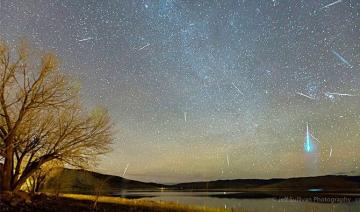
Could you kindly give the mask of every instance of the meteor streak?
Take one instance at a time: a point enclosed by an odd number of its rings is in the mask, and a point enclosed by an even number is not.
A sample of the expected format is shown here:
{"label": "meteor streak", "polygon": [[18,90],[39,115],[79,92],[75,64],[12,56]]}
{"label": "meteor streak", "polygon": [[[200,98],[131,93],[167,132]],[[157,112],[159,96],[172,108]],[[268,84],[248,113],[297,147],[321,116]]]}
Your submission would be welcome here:
{"label": "meteor streak", "polygon": [[138,51],[139,51],[151,45],[149,44],[151,43],[147,43],[146,45],[138,49]]}
{"label": "meteor streak", "polygon": [[232,82],[232,84],[234,87],[238,92],[239,93],[242,95],[244,95],[242,91]]}
{"label": "meteor streak", "polygon": [[336,55],[335,56],[339,58],[343,63],[347,65],[351,68],[352,68],[352,65],[341,55],[334,50],[332,50],[332,53]]}
{"label": "meteor streak", "polygon": [[123,173],[122,177],[124,177],[126,173],[129,166],[129,163],[128,163],[125,168]]}
{"label": "meteor streak", "polygon": [[334,5],[342,2],[342,0],[338,0],[336,1],[331,3],[320,8],[320,10],[330,7]]}
{"label": "meteor streak", "polygon": [[229,157],[228,154],[226,158],[227,160],[227,164],[229,167],[230,164]]}
{"label": "meteor streak", "polygon": [[331,147],[328,158],[326,159],[329,160],[331,158],[333,150],[332,147]]}
{"label": "meteor streak", "polygon": [[356,96],[356,95],[345,93],[330,92],[327,92],[327,94],[331,95],[346,96],[352,97]]}
{"label": "meteor streak", "polygon": [[320,142],[316,137],[311,134],[311,137],[315,139],[319,144]]}
{"label": "meteor streak", "polygon": [[81,42],[90,40],[94,39],[91,37],[87,37],[89,38],[86,38],[78,40],[78,42]]}
{"label": "meteor streak", "polygon": [[311,135],[309,131],[308,122],[306,128],[306,133],[304,146],[304,150],[308,153],[312,152],[314,150],[314,146],[312,142]]}
{"label": "meteor streak", "polygon": [[315,98],[300,92],[296,92],[297,94],[310,99],[313,100],[315,100]]}

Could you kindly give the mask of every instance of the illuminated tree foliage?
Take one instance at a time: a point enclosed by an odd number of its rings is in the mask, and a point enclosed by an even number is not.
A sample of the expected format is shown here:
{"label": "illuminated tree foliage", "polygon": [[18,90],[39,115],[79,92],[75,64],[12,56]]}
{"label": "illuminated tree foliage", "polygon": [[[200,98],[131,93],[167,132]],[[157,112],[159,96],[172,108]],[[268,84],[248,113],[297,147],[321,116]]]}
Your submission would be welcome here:
{"label": "illuminated tree foliage", "polygon": [[29,54],[27,46],[22,42],[15,50],[11,49],[4,43],[0,43],[0,156],[0,160],[3,164],[1,170],[1,190],[17,190],[25,183],[27,179],[43,166],[50,161],[59,161],[69,165],[81,167],[93,164],[95,156],[109,151],[112,138],[110,120],[105,109],[97,108],[88,113],[81,108],[78,91],[69,77],[59,71],[56,57],[51,54],[42,54],[40,62],[37,63],[36,54]]}

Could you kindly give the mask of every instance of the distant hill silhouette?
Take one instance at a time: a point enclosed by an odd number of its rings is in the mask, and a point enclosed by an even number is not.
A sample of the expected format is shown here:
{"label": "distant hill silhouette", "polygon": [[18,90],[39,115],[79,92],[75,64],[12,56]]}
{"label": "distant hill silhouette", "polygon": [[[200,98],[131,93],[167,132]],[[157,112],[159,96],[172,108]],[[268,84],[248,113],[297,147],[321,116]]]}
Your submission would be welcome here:
{"label": "distant hill silhouette", "polygon": [[329,175],[325,176],[305,177],[282,179],[277,178],[273,179],[245,179],[225,180],[221,180],[205,182],[194,182],[177,184],[172,187],[174,188],[191,190],[204,189],[220,189],[239,190],[243,189],[266,190],[301,190],[305,191],[311,189],[334,190],[360,190],[360,176]]}
{"label": "distant hill silhouette", "polygon": [[326,175],[328,176],[305,177],[293,178],[285,179],[280,182],[263,186],[260,188],[265,189],[288,190],[307,190],[317,188],[325,190],[360,190],[360,176],[355,176],[333,175]]}
{"label": "distant hill silhouette", "polygon": [[52,171],[44,184],[41,188],[41,191],[50,192],[75,193],[86,193],[84,194],[99,192],[109,194],[109,195],[118,193],[124,190],[158,190],[162,189],[177,190],[237,190],[266,191],[272,190],[277,191],[306,191],[312,189],[347,191],[360,191],[360,176],[331,175],[312,177],[303,177],[283,179],[245,179],[221,180],[202,182],[197,182],[183,183],[172,185],[166,185],[154,183],[149,183],[126,179],[118,176],[107,175],[89,171],[75,169],[57,168]]}
{"label": "distant hill silhouette", "polygon": [[252,188],[265,185],[268,185],[281,182],[284,180],[282,179],[270,179],[266,180],[260,179],[235,179],[233,180],[222,180],[210,181],[198,182],[182,183],[170,186],[171,188],[178,189],[195,189],[193,190],[200,189],[237,189]]}
{"label": "distant hill silhouette", "polygon": [[40,191],[51,192],[74,193],[81,193],[85,194],[97,192],[101,189],[101,193],[109,193],[118,192],[122,190],[155,190],[160,189],[164,185],[153,183],[148,183],[132,180],[117,176],[102,174],[85,170],[75,169],[60,168],[56,168],[51,171],[44,184],[41,188]]}

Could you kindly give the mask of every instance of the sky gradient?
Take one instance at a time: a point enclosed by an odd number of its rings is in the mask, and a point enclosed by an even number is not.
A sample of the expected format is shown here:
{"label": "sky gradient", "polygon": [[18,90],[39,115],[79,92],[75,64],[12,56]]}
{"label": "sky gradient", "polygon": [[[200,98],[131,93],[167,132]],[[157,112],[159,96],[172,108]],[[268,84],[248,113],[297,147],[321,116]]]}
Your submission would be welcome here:
{"label": "sky gradient", "polygon": [[[26,38],[35,50],[56,52],[60,59],[61,69],[70,74],[81,83],[83,103],[88,106],[103,105],[107,107],[116,126],[116,134],[112,152],[104,156],[96,170],[133,179],[166,183],[218,179],[287,177],[332,174],[360,174],[360,2],[355,0],[312,0],[286,1],[274,0],[252,1],[248,0],[206,1],[154,0],[84,1],[59,0],[39,1],[1,0],[0,5],[0,38],[13,45],[21,38]],[[306,151],[304,144],[307,138],[307,123],[312,142],[317,147],[311,152]]]}

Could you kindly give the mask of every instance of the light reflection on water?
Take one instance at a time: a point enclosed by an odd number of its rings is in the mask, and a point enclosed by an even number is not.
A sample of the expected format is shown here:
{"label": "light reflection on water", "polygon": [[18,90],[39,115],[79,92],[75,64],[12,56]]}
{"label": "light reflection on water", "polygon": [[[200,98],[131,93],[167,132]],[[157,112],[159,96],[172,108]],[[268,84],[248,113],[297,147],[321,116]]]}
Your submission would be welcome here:
{"label": "light reflection on water", "polygon": [[[271,198],[257,199],[246,199],[224,198],[209,197],[208,195],[218,194],[222,194],[225,192],[129,192],[124,196],[139,196],[146,196],[141,198],[144,199],[159,201],[168,201],[185,204],[209,207],[223,208],[246,209],[252,211],[316,211],[324,212],[335,211],[333,212],[342,211],[360,211],[360,201],[356,201],[352,202],[346,201],[338,203],[328,203],[310,202],[303,199],[295,198],[289,198],[275,199]],[[227,195],[232,192],[226,192]]]}

